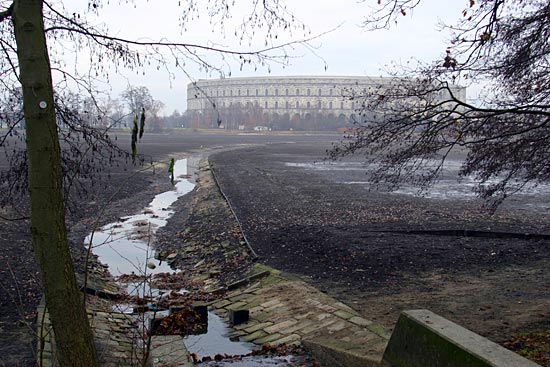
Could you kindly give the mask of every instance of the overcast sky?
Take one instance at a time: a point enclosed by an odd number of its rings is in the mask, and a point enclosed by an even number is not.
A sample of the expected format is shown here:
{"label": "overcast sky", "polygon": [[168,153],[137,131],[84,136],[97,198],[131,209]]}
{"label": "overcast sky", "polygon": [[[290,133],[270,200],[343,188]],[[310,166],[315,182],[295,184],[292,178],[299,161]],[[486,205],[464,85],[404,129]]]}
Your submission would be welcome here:
{"label": "overcast sky", "polygon": [[[287,0],[287,9],[310,28],[313,35],[337,29],[311,42],[315,49],[312,53],[304,47],[298,46],[291,50],[294,57],[287,68],[275,63],[263,68],[248,67],[240,72],[238,64],[229,65],[232,76],[301,75],[344,75],[375,76],[384,75],[383,68],[392,61],[404,62],[413,57],[427,62],[443,55],[448,43],[448,33],[439,31],[438,22],[453,24],[467,5],[467,0],[442,1],[438,0],[423,0],[413,13],[401,18],[398,24],[389,29],[366,33],[359,25],[372,6],[376,6],[377,0],[360,1],[354,0]],[[179,20],[183,10],[184,0],[179,7],[178,0],[148,1],[114,1],[104,5],[96,22],[105,22],[112,34],[130,39],[153,40],[167,39],[171,41],[219,45],[241,50],[248,50],[262,47],[264,38],[261,34],[249,44],[239,45],[234,36],[233,25],[238,24],[249,10],[245,5],[237,5],[233,12],[233,24],[227,24],[225,37],[221,32],[219,24],[211,25],[206,14],[201,14],[199,19],[187,23],[187,32],[181,29]],[[186,67],[187,76],[183,71],[170,68],[176,79],[171,81],[166,70],[157,71],[155,66],[137,72],[126,72],[122,75],[112,75],[108,87],[115,98],[129,84],[148,87],[154,98],[165,103],[164,114],[169,114],[176,109],[182,112],[186,110],[186,88],[190,77],[194,79],[215,77],[219,74],[209,74],[189,63]],[[282,42],[289,41],[292,37],[280,31],[278,40]],[[78,6],[77,2],[66,2],[67,11],[72,11],[71,6]],[[220,59],[213,55],[204,54],[208,59],[216,63]],[[304,33],[294,32],[294,39],[300,39]],[[250,4],[251,0],[239,0],[243,4]],[[80,57],[79,63],[82,67],[85,59]]]}

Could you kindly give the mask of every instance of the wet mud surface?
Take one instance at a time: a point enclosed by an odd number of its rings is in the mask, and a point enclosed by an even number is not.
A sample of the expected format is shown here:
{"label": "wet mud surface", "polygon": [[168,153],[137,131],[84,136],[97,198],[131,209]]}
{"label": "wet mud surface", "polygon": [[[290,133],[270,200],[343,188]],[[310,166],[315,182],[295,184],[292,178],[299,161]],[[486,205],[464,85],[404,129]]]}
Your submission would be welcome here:
{"label": "wet mud surface", "polygon": [[[324,146],[301,144],[242,149],[210,157],[218,179],[242,222],[244,230],[262,261],[273,267],[301,276],[314,285],[362,312],[364,316],[391,328],[397,319],[399,312],[404,309],[427,308],[496,341],[506,340],[512,333],[550,327],[550,277],[545,270],[550,264],[549,217],[543,208],[535,212],[522,208],[518,200],[512,205],[506,204],[491,217],[481,208],[482,202],[454,198],[434,199],[370,191],[364,186],[344,183],[356,179],[356,171],[307,169],[323,158]],[[541,193],[537,199],[547,202],[547,197]],[[543,236],[529,236],[528,233],[537,233]]]}
{"label": "wet mud surface", "polygon": [[[514,332],[550,328],[550,248],[548,238],[472,237],[419,233],[423,231],[445,230],[550,234],[550,218],[543,208],[535,212],[518,205],[505,206],[492,217],[487,217],[479,208],[479,203],[461,200],[420,199],[409,195],[384,194],[370,191],[363,185],[349,183],[365,179],[361,171],[343,173],[336,170],[312,170],[304,166],[321,160],[333,137],[304,136],[206,135],[174,135],[146,134],[137,149],[157,162],[199,152],[207,154],[222,148],[240,148],[215,154],[210,159],[222,188],[229,198],[254,249],[265,263],[287,272],[294,273],[361,312],[366,317],[391,328],[402,309],[428,308],[494,340],[504,340]],[[33,365],[35,308],[41,298],[40,281],[31,246],[28,221],[2,221],[0,263],[0,365]],[[84,249],[82,242],[99,215],[99,224],[109,223],[122,216],[134,214],[144,208],[156,194],[169,188],[165,166],[135,174],[136,167],[122,165],[102,173],[111,177],[107,185],[89,185],[88,196],[75,198],[76,210],[69,213],[67,219],[71,248],[77,272],[83,272]],[[178,211],[161,232],[161,241],[173,245],[190,238],[199,243],[236,226],[225,208],[188,218],[193,204],[191,196],[177,202]],[[199,232],[184,234],[183,224],[190,219]],[[18,212],[26,213],[26,198],[19,200]],[[129,147],[128,135],[120,135],[118,143]],[[535,196],[531,201],[548,201]],[[4,209],[3,215],[14,213]]]}

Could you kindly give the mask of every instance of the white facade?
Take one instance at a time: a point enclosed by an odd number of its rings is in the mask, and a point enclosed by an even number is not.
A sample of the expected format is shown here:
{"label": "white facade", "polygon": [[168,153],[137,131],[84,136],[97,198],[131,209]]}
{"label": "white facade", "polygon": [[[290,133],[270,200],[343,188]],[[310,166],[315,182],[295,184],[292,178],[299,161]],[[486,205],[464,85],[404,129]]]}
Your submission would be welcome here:
{"label": "white facade", "polygon": [[[348,119],[360,105],[360,101],[344,98],[352,93],[361,94],[387,84],[396,79],[375,77],[303,76],[291,76],[289,77],[254,77],[199,80],[188,85],[187,103],[188,113],[204,113],[204,111],[215,109],[221,112],[239,108],[249,111],[253,109],[260,112],[264,117],[262,123],[274,116],[298,116],[302,118],[314,116],[318,119],[330,117],[334,119]],[[465,88],[456,88],[457,93],[465,96]]]}

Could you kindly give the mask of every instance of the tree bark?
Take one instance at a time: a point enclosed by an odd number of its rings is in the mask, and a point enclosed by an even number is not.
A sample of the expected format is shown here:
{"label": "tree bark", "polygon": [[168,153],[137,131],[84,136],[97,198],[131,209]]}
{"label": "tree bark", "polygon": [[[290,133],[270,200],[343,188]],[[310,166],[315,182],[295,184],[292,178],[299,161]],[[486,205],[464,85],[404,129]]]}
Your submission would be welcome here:
{"label": "tree bark", "polygon": [[14,26],[23,95],[24,113],[26,125],[26,135],[29,191],[31,206],[31,228],[34,250],[41,274],[46,303],[54,331],[58,363],[62,366],[98,366],[93,340],[82,297],[77,286],[66,235],[60,151],[54,105],[53,88],[50,64],[44,30],[42,7],[44,2],[40,0],[14,0],[12,19]]}

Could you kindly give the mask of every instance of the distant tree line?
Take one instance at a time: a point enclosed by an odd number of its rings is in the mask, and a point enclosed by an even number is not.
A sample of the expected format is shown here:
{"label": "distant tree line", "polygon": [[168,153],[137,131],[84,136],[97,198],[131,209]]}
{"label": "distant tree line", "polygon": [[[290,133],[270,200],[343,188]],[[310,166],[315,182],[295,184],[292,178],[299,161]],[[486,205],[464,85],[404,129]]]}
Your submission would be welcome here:
{"label": "distant tree line", "polygon": [[187,112],[182,119],[186,126],[192,128],[220,128],[228,130],[252,130],[257,127],[266,127],[272,130],[286,131],[290,130],[303,131],[335,131],[340,128],[350,127],[352,123],[358,116],[354,114],[347,116],[345,114],[323,113],[313,109],[301,109],[299,113],[296,110],[283,113],[273,112],[251,103],[244,105],[238,102],[228,107],[224,107],[212,106],[199,112]]}

